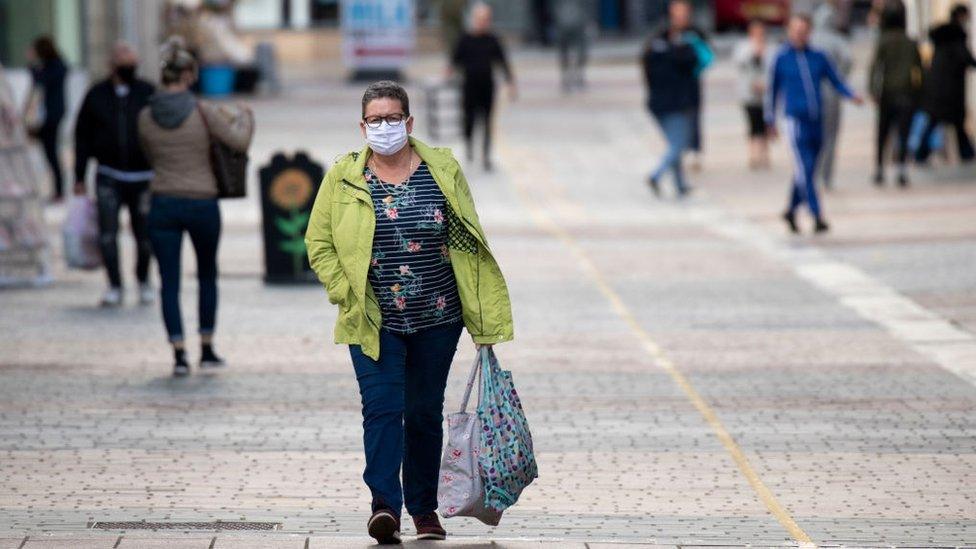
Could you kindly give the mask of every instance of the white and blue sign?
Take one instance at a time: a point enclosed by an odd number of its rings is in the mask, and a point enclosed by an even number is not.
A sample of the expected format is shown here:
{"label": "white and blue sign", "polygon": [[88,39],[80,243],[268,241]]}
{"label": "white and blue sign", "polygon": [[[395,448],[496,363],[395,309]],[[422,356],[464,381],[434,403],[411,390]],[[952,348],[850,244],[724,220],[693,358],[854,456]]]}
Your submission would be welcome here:
{"label": "white and blue sign", "polygon": [[415,6],[413,0],[342,0],[340,11],[343,40],[344,61],[348,67],[358,70],[399,70],[405,65],[413,51],[415,43]]}

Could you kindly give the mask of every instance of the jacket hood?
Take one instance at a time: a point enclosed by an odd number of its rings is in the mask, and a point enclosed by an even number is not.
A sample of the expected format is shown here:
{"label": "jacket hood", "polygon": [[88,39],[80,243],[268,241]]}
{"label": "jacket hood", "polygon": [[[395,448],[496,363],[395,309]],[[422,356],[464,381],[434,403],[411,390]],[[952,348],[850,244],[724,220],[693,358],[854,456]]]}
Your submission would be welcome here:
{"label": "jacket hood", "polygon": [[958,25],[953,23],[946,23],[936,27],[930,31],[929,36],[934,44],[944,44],[959,41],[965,42],[967,35],[964,29]]}
{"label": "jacket hood", "polygon": [[172,129],[180,126],[193,111],[196,105],[196,100],[192,93],[188,91],[171,93],[163,92],[154,94],[149,100],[150,113],[154,121],[160,126],[166,129]]}

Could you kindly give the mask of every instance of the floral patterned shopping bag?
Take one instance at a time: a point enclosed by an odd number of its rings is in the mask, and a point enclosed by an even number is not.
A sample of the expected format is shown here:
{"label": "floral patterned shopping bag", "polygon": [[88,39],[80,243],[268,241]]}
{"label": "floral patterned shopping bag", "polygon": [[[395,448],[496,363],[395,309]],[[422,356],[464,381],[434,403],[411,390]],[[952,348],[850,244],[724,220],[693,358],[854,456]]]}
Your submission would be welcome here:
{"label": "floral patterned shopping bag", "polygon": [[477,416],[481,424],[481,450],[478,456],[481,470],[485,506],[500,512],[516,503],[521,493],[538,475],[531,435],[510,371],[502,370],[491,347],[483,346],[478,350],[481,361],[481,393],[477,410]]}
{"label": "floral patterned shopping bag", "polygon": [[[466,411],[468,402],[476,379],[481,369],[480,352],[473,364],[459,412],[448,415],[448,442],[444,452],[440,468],[440,476],[438,488],[438,510],[443,517],[464,516],[474,517],[486,524],[496,526],[499,522],[503,512],[486,507],[478,456],[481,449],[481,423],[477,415]],[[479,403],[481,399],[481,388],[479,384]]]}

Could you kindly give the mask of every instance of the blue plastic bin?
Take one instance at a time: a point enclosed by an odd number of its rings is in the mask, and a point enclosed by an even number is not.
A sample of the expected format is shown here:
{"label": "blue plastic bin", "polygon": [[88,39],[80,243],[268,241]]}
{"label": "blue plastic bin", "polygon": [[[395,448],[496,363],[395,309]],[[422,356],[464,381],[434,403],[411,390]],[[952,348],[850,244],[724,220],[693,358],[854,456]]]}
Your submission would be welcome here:
{"label": "blue plastic bin", "polygon": [[226,96],[232,93],[234,88],[235,74],[235,69],[229,65],[206,65],[201,68],[200,73],[200,81],[201,91],[203,95],[211,97],[219,97]]}

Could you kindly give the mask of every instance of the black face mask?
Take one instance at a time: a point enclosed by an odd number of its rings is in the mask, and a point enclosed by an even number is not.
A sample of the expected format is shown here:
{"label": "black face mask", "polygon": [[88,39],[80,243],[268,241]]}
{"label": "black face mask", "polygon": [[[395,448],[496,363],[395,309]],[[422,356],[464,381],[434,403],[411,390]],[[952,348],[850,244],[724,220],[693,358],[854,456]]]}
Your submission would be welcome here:
{"label": "black face mask", "polygon": [[121,65],[115,68],[115,74],[122,82],[126,84],[130,84],[134,82],[136,78],[136,65]]}

